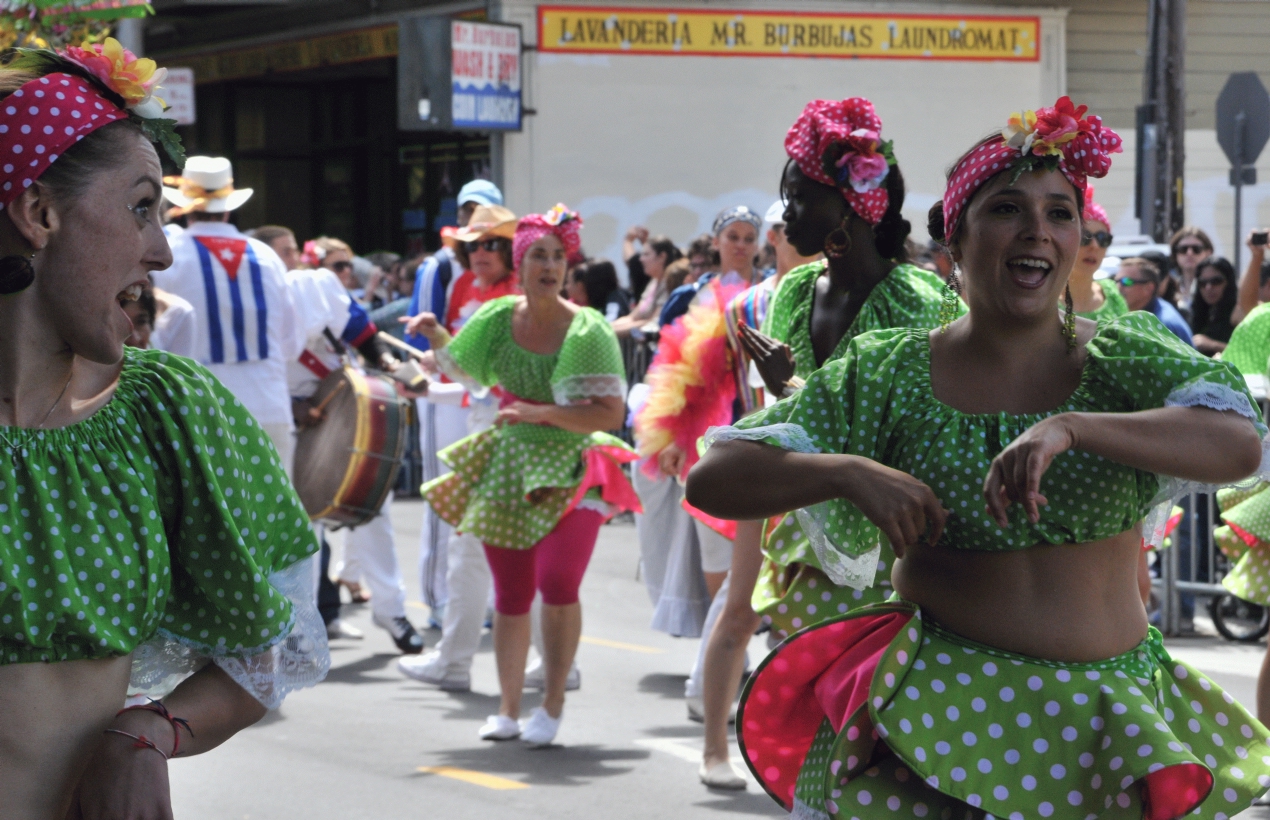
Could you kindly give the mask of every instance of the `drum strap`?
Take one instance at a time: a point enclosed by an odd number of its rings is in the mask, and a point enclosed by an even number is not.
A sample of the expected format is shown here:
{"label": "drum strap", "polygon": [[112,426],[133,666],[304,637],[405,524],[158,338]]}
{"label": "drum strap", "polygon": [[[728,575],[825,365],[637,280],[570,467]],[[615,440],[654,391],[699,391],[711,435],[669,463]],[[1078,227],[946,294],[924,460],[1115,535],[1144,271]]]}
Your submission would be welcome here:
{"label": "drum strap", "polygon": [[299,362],[321,380],[333,372],[319,360],[310,350],[305,349],[299,358]]}

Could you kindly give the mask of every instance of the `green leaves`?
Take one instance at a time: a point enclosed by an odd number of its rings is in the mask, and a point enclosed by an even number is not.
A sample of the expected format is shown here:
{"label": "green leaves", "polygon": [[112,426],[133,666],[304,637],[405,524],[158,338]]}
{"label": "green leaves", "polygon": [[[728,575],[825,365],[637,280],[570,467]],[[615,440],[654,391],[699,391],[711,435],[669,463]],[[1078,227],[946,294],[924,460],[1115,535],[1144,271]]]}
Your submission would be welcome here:
{"label": "green leaves", "polygon": [[181,139],[175,130],[177,123],[172,119],[145,119],[137,117],[133,117],[141,126],[148,139],[157,144],[163,149],[179,169],[184,167],[186,156]]}

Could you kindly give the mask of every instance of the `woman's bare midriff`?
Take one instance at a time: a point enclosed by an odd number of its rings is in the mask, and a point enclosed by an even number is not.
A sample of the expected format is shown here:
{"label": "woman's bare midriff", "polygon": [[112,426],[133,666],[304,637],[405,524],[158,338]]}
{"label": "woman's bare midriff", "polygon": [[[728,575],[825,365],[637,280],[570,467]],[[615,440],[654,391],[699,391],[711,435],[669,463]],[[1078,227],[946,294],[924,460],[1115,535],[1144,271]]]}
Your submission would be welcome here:
{"label": "woman's bare midriff", "polygon": [[0,778],[0,803],[4,820],[64,820],[75,787],[91,753],[124,702],[131,666],[131,656],[96,660],[0,665]]}
{"label": "woman's bare midriff", "polygon": [[918,604],[929,617],[952,632],[983,644],[1024,655],[1061,661],[1082,662],[1101,660],[1129,651],[1145,637],[1148,624],[1138,588],[1137,576],[1141,535],[1136,529],[1099,541],[1080,544],[1040,545],[1028,549],[998,552],[974,551],[924,545],[911,546],[904,557],[895,562],[892,577],[894,587],[903,598]]}

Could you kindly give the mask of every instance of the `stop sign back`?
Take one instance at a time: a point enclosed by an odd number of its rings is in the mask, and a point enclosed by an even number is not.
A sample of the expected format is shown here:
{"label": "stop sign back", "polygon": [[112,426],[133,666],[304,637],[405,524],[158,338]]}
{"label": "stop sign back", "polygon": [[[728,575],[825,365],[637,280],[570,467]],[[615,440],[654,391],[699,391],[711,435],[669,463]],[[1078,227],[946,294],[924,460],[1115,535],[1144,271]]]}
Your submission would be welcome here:
{"label": "stop sign back", "polygon": [[[1229,160],[1237,168],[1253,164],[1270,138],[1270,96],[1255,72],[1241,72],[1231,74],[1218,97],[1216,109],[1216,123],[1218,142]],[[1239,116],[1242,111],[1244,115],[1242,126],[1242,140],[1239,134]]]}

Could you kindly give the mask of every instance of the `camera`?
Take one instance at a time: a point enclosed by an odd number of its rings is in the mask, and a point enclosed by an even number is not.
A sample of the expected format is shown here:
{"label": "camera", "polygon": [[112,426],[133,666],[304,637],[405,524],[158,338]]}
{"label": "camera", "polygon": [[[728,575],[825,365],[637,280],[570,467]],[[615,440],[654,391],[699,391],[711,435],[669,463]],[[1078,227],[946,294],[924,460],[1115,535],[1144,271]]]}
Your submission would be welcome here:
{"label": "camera", "polygon": [[1262,230],[1252,232],[1251,237],[1251,244],[1255,246],[1265,246],[1270,238],[1270,231]]}

